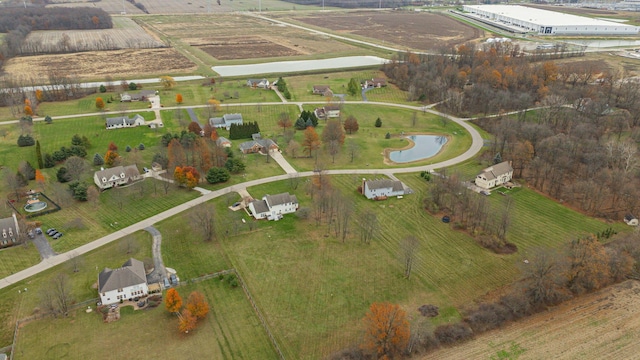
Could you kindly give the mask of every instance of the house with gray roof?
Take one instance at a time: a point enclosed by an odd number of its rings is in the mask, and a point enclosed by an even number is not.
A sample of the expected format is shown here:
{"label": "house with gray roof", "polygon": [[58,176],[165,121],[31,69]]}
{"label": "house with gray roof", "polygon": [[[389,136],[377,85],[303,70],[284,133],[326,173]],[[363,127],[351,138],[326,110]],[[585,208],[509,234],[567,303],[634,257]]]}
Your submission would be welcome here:
{"label": "house with gray roof", "polygon": [[115,129],[129,127],[135,127],[145,125],[145,119],[141,115],[137,114],[131,118],[127,116],[114,117],[106,118],[105,124],[107,129]]}
{"label": "house with gray roof", "polygon": [[276,221],[282,218],[284,214],[293,213],[298,209],[299,204],[296,196],[288,193],[283,193],[275,195],[266,195],[260,200],[255,200],[249,203],[248,208],[252,216],[256,219],[263,219],[274,220]]}
{"label": "house with gray roof", "polygon": [[11,217],[5,218],[0,219],[0,248],[8,247],[20,242],[19,235],[19,226],[17,218],[14,212]]}
{"label": "house with gray roof", "polygon": [[143,179],[136,165],[130,165],[126,166],[118,166],[94,172],[94,183],[102,190],[108,189],[117,186],[130,184],[138,180]]}
{"label": "house with gray roof", "polygon": [[231,147],[231,141],[224,137],[219,136],[217,140],[216,138],[216,144],[217,146],[226,147]]}
{"label": "house with gray roof", "polygon": [[210,126],[217,128],[224,128],[229,131],[231,124],[243,125],[243,119],[242,114],[236,113],[233,114],[226,114],[221,117],[210,118],[209,121]]}
{"label": "house with gray roof", "polygon": [[363,195],[368,199],[383,200],[389,197],[396,196],[400,196],[404,195],[408,193],[401,181],[397,180],[385,179],[369,180],[363,179],[362,190]]}
{"label": "house with gray roof", "polygon": [[261,78],[263,79],[248,79],[247,82],[247,86],[254,88],[268,89],[269,85],[269,81],[265,78]]}
{"label": "house with gray roof", "polygon": [[133,94],[130,94],[126,93],[120,94],[120,100],[121,102],[142,101],[147,101],[149,97],[154,96],[158,93],[154,90],[142,90],[137,93]]}
{"label": "house with gray roof", "polygon": [[267,153],[268,151],[280,149],[277,145],[273,140],[264,138],[264,140],[259,133],[251,135],[253,140],[241,143],[239,147],[241,151],[245,154],[254,153]]}
{"label": "house with gray roof", "polygon": [[314,85],[312,89],[312,94],[317,95],[319,95],[327,97],[333,97],[333,93],[329,86],[327,85]]}
{"label": "house with gray roof", "polygon": [[148,295],[148,287],[144,265],[141,261],[131,258],[120,268],[116,269],[105,268],[98,276],[98,289],[101,301],[103,305],[107,305],[117,303],[121,301],[137,298]]}
{"label": "house with gray roof", "polygon": [[505,161],[500,163],[484,169],[482,171],[475,179],[475,184],[480,187],[484,189],[490,189],[497,186],[504,184],[508,182],[512,179],[513,173],[513,169],[509,161]]}

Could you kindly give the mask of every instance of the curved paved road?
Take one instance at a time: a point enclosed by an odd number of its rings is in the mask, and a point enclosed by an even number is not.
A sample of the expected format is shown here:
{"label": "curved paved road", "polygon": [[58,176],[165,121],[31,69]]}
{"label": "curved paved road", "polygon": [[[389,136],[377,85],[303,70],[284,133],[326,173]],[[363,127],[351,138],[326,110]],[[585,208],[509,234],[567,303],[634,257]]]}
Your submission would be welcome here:
{"label": "curved paved road", "polygon": [[[73,258],[98,248],[104,245],[128,235],[152,226],[152,225],[210,200],[232,192],[249,187],[277,181],[286,180],[290,177],[290,173],[266,178],[249,181],[204,194],[200,197],[189,201],[108,235],[70,251],[50,257],[35,265],[0,280],[0,289],[1,289],[65,262]],[[451,166],[469,159],[476,155],[481,149],[483,145],[483,139],[479,133],[463,119],[438,112],[427,107],[418,107],[409,105],[373,102],[365,102],[371,105],[391,106],[427,112],[447,118],[466,129],[471,134],[473,142],[470,148],[464,153],[452,159],[433,164],[416,167],[399,168],[328,170],[326,174],[383,174],[391,177],[395,173],[404,173],[426,171]],[[310,171],[297,174],[301,177],[311,177],[315,172]],[[82,114],[68,117],[92,116],[90,115]],[[313,103],[324,104],[324,102],[304,102],[308,104]],[[360,100],[347,103],[365,103]],[[234,106],[244,106],[249,104],[234,104]],[[284,103],[267,103],[281,105]],[[301,103],[285,103],[289,104],[303,104]]]}

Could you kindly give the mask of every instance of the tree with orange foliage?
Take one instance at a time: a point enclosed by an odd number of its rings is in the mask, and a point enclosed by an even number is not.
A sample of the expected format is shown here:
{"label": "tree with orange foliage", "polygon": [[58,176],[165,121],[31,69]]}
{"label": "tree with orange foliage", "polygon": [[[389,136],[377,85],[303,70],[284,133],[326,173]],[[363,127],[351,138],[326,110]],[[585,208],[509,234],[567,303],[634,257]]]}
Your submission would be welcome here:
{"label": "tree with orange foliage", "polygon": [[42,100],[43,92],[41,89],[37,89],[35,92],[35,95],[36,99],[38,102],[39,104]]}
{"label": "tree with orange foliage", "polygon": [[181,185],[185,183],[186,177],[186,176],[181,166],[176,166],[174,172],[174,180],[176,183]]}
{"label": "tree with orange foliage", "polygon": [[188,309],[184,309],[180,314],[179,319],[179,328],[180,332],[189,333],[189,331],[193,330],[196,328],[197,324],[197,317],[192,314]]}
{"label": "tree with orange foliage", "polygon": [[181,167],[177,166],[174,171],[174,179],[177,184],[184,186],[190,189],[194,188],[199,183],[200,175],[198,171],[194,167],[188,166]]}
{"label": "tree with orange foliage", "polygon": [[599,242],[595,235],[591,235],[572,241],[569,246],[568,253],[569,268],[567,273],[568,287],[575,293],[580,293],[593,291],[605,286],[610,282],[609,263],[609,257],[603,244]]}
{"label": "tree with orange foliage", "polygon": [[105,102],[104,101],[101,97],[97,97],[95,101],[95,105],[97,109],[102,110],[100,111],[104,110],[105,106]]}
{"label": "tree with orange foliage", "polygon": [[110,142],[108,146],[108,150],[110,151],[114,151],[116,152],[118,151],[118,147],[117,146],[114,142]]}
{"label": "tree with orange foliage", "polygon": [[210,309],[208,304],[203,294],[196,291],[190,292],[187,302],[186,307],[189,311],[192,314],[198,319],[203,319],[208,313]]}
{"label": "tree with orange foliage", "polygon": [[219,138],[219,134],[218,134],[216,129],[214,128],[212,128],[210,135],[211,140],[215,141]]}
{"label": "tree with orange foliage", "polygon": [[118,164],[120,158],[119,154],[115,151],[108,150],[104,158],[104,164],[108,167],[112,167]]}
{"label": "tree with orange foliage", "polygon": [[368,312],[363,320],[365,324],[365,334],[361,349],[366,353],[378,359],[391,359],[401,354],[406,348],[408,344],[410,336],[410,327],[405,311],[401,309],[399,305],[386,302],[382,303],[373,303]]}
{"label": "tree with orange foliage", "polygon": [[312,152],[318,149],[321,143],[318,135],[314,127],[310,126],[304,131],[304,138],[302,143],[302,147],[307,151],[308,158],[312,156]]}
{"label": "tree with orange foliage", "polygon": [[165,298],[165,306],[168,312],[179,314],[180,310],[182,307],[182,299],[181,297],[175,288],[170,288],[167,292]]}
{"label": "tree with orange foliage", "polygon": [[38,183],[40,187],[43,187],[45,182],[45,178],[41,171],[38,169],[36,169],[35,172],[35,179],[37,183]]}
{"label": "tree with orange foliage", "polygon": [[209,117],[210,117],[218,111],[220,107],[220,101],[214,98],[212,98],[207,101],[207,103],[209,111]]}
{"label": "tree with orange foliage", "polygon": [[28,116],[32,116],[33,115],[33,111],[31,107],[32,106],[26,105],[25,104],[24,110],[24,114]]}
{"label": "tree with orange foliage", "polygon": [[176,94],[176,102],[177,104],[181,104],[183,102],[183,98],[181,94],[177,93],[179,94]]}

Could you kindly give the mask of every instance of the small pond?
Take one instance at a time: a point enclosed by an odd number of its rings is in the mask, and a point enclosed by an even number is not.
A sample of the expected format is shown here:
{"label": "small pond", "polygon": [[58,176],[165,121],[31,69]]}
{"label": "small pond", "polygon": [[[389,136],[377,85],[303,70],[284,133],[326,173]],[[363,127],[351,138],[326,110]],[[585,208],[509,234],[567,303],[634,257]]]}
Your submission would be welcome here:
{"label": "small pond", "polygon": [[413,147],[403,150],[391,151],[389,155],[390,160],[397,163],[406,163],[429,158],[437,154],[447,142],[448,140],[446,136],[436,135],[411,135],[406,137],[414,143]]}

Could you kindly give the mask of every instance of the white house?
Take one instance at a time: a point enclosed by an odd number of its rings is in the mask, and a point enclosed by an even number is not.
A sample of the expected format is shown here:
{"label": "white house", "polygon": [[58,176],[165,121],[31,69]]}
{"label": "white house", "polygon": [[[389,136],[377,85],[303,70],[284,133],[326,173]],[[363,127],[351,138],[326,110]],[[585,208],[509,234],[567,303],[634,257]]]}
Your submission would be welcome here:
{"label": "white house", "polygon": [[293,213],[298,209],[299,204],[296,196],[288,193],[281,193],[283,194],[271,195],[267,195],[262,198],[262,200],[255,200],[250,202],[248,208],[254,218],[259,219],[277,220],[281,219],[284,214]]}
{"label": "white house", "polygon": [[0,219],[0,248],[11,246],[19,242],[19,226],[17,218],[14,212],[11,217]]}
{"label": "white house", "polygon": [[264,79],[248,79],[247,82],[247,86],[254,88],[268,89],[270,83],[267,79],[263,78]]}
{"label": "white house", "polygon": [[489,189],[503,184],[511,180],[513,175],[513,169],[508,160],[504,162],[500,163],[484,169],[482,171],[475,179],[475,184],[480,187],[485,189]]}
{"label": "white house", "polygon": [[116,269],[105,268],[98,276],[98,289],[101,301],[103,305],[107,305],[117,303],[121,301],[132,299],[148,295],[149,292],[144,265],[141,261],[131,258],[120,268]]}
{"label": "white house", "polygon": [[137,114],[133,118],[129,118],[128,116],[115,117],[107,118],[105,124],[107,129],[115,129],[127,127],[135,127],[145,125],[145,120],[141,115]]}
{"label": "white house", "polygon": [[136,165],[130,165],[126,166],[119,166],[94,172],[94,183],[102,190],[108,189],[117,186],[133,183],[133,182],[142,178]]}
{"label": "white house", "polygon": [[215,117],[209,119],[209,123],[212,127],[217,128],[224,128],[229,131],[231,124],[243,125],[243,119],[242,114],[236,113],[234,114],[226,114],[221,117]]}
{"label": "white house", "polygon": [[631,214],[627,214],[626,216],[625,214],[624,221],[625,223],[630,226],[637,226],[639,225],[639,221],[638,218],[637,218]]}
{"label": "white house", "polygon": [[340,117],[340,107],[338,106],[325,106],[323,107],[314,109],[314,113],[318,119],[321,119],[336,118]]}
{"label": "white house", "polygon": [[368,199],[384,199],[388,197],[396,196],[405,195],[406,193],[404,186],[401,181],[397,180],[386,179],[374,180],[369,180],[363,179],[362,190],[363,195]]}

